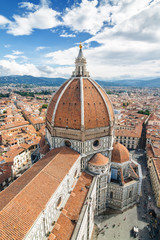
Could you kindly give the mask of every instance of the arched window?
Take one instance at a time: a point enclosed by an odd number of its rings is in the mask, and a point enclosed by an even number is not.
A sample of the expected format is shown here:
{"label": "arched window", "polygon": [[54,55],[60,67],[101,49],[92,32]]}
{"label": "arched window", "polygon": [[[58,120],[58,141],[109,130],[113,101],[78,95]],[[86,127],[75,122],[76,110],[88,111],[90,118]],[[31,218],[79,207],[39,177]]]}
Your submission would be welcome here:
{"label": "arched window", "polygon": [[76,169],[74,176],[74,178],[76,178],[78,174],[78,171]]}
{"label": "arched window", "polygon": [[84,67],[82,65],[82,76],[84,76]]}
{"label": "arched window", "polygon": [[113,192],[111,190],[110,194],[110,198],[113,199]]}
{"label": "arched window", "polygon": [[132,196],[132,191],[130,191],[129,194],[129,198],[133,197]]}
{"label": "arched window", "polygon": [[78,66],[78,76],[80,76],[80,66]]}
{"label": "arched window", "polygon": [[59,208],[62,202],[62,197],[59,197],[58,201],[57,202],[57,206],[55,207]]}

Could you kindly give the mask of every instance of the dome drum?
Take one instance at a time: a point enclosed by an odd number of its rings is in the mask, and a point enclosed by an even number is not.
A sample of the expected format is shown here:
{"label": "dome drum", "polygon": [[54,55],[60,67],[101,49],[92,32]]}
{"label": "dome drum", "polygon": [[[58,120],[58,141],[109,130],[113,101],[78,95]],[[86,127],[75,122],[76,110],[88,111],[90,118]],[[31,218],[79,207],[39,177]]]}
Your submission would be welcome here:
{"label": "dome drum", "polygon": [[93,157],[92,157],[88,163],[88,168],[90,172],[97,174],[102,174],[106,173],[109,169],[109,159],[110,158],[106,157],[100,153],[95,154]]}
{"label": "dome drum", "polygon": [[90,164],[88,164],[88,170],[92,173],[99,175],[100,174],[106,174],[107,173],[109,169],[109,165],[103,166],[98,167]]}
{"label": "dome drum", "polygon": [[94,138],[99,138],[107,136],[111,136],[112,128],[114,127],[108,126],[109,127],[104,127],[93,129],[83,130],[83,131],[75,129],[71,129],[58,127],[52,127],[51,123],[47,121],[46,122],[46,127],[53,138],[54,137],[60,137],[73,139],[83,141],[90,140]]}

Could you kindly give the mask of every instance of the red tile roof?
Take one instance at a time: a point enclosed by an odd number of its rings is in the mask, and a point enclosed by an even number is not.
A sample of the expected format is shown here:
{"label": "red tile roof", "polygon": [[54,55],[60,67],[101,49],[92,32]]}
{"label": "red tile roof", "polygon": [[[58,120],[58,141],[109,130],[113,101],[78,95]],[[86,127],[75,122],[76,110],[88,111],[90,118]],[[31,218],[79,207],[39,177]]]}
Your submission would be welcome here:
{"label": "red tile roof", "polygon": [[112,156],[111,160],[112,162],[123,163],[127,161],[129,161],[129,152],[125,146],[117,142],[115,143],[114,143],[113,147]]}
{"label": "red tile roof", "polygon": [[94,155],[89,162],[91,164],[97,166],[101,166],[105,165],[109,163],[109,159],[110,158],[106,157],[100,153],[98,153]]}
{"label": "red tile roof", "polygon": [[[74,78],[69,84],[66,88],[61,98],[60,95],[64,89],[64,88],[68,82],[62,85],[62,86],[53,97],[49,105],[46,118],[51,124],[53,113],[57,102],[59,98],[59,100],[55,115],[54,126],[59,127],[65,128],[67,127],[71,129],[81,129],[81,95],[80,78]],[[110,101],[106,93],[100,87],[97,83],[93,81],[93,83],[90,79],[84,78],[86,79],[82,79],[83,84],[83,88],[84,122],[84,129],[91,129],[101,127],[105,127],[110,125],[110,120],[113,121],[114,119],[114,114],[112,106]],[[112,119],[108,118],[110,113],[111,118]],[[107,107],[106,105],[107,102]]]}
{"label": "red tile roof", "polygon": [[39,215],[45,207],[47,203],[59,185],[79,156],[79,154],[71,149],[66,147],[51,150],[50,152],[35,164],[20,177],[7,188],[0,193],[0,231],[1,235],[0,239],[5,239],[9,240],[14,239],[18,240],[23,239]]}

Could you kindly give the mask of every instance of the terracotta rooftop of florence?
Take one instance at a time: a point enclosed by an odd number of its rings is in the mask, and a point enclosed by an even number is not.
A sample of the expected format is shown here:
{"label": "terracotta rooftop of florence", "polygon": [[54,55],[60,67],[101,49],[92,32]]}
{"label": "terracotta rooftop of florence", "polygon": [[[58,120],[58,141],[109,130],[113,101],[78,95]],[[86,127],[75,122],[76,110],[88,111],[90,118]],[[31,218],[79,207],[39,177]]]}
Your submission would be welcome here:
{"label": "terracotta rooftop of florence", "polygon": [[0,193],[0,239],[11,240],[15,239],[19,240],[23,239],[39,215],[45,207],[50,198],[58,187],[61,182],[78,158],[80,154],[66,147],[51,150],[50,152],[35,164],[20,177],[7,188]]}
{"label": "terracotta rooftop of florence", "polygon": [[[57,127],[67,128],[66,127],[73,129],[81,129],[81,112],[83,107],[84,111],[84,129],[91,129],[101,127],[105,127],[110,125],[110,120],[113,121],[114,119],[114,114],[112,106],[110,101],[107,95],[103,89],[94,81],[87,78],[82,78],[83,86],[83,90],[81,89],[80,82],[80,78],[75,77],[73,80],[71,79],[65,82],[54,95],[49,105],[46,118],[51,124],[54,111],[55,110],[54,126]],[[83,97],[83,106],[81,109],[81,94]],[[58,100],[58,105],[56,110],[56,103]],[[81,91],[84,93],[82,95]],[[110,118],[108,117],[110,113]]]}
{"label": "terracotta rooftop of florence", "polygon": [[52,231],[48,239],[49,240],[70,240],[76,225],[76,222],[79,218],[80,213],[86,198],[87,194],[89,190],[89,186],[91,185],[93,177],[88,174],[84,172],[83,171],[67,202],[55,225],[54,226]]}
{"label": "terracotta rooftop of florence", "polygon": [[16,122],[5,125],[0,128],[0,130],[6,130],[12,128],[20,127],[24,125],[29,125],[29,122],[27,121],[22,121],[20,122]]}

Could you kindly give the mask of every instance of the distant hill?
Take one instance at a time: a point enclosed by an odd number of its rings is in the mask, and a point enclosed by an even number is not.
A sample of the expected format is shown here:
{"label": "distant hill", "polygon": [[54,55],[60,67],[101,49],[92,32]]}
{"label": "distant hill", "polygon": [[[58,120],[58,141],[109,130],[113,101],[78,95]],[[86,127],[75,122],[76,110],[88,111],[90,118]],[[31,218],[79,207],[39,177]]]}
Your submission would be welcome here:
{"label": "distant hill", "polygon": [[128,87],[133,87],[146,88],[144,87],[153,88],[159,88],[160,86],[160,78],[155,78],[157,79],[147,80],[125,80],[105,81],[101,81],[97,80],[98,83],[103,86],[111,86]]}
{"label": "distant hill", "polygon": [[[40,77],[36,77],[25,75],[23,76],[6,76],[0,77],[0,84],[12,84],[10,83],[17,84],[32,84],[42,86],[59,86],[64,82],[67,80],[63,78],[50,78]],[[160,78],[155,78],[157,79],[145,80],[122,80],[106,81],[102,81],[96,80],[99,84],[105,87],[110,86],[129,87],[138,87],[142,88],[147,87],[151,88],[155,87],[159,88],[160,86]]]}
{"label": "distant hill", "polygon": [[59,86],[65,81],[67,80],[63,78],[50,78],[40,77],[36,77],[25,75],[23,76],[6,76],[0,77],[0,84],[12,84],[10,83],[17,84],[30,84],[44,86]]}

